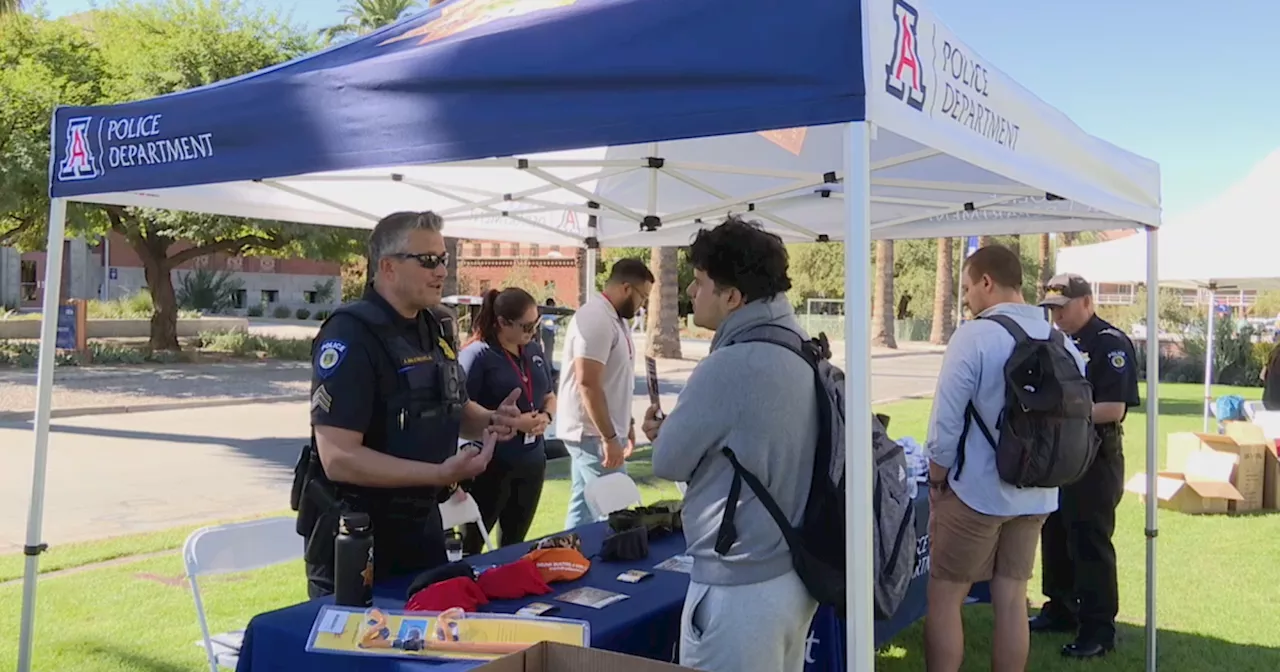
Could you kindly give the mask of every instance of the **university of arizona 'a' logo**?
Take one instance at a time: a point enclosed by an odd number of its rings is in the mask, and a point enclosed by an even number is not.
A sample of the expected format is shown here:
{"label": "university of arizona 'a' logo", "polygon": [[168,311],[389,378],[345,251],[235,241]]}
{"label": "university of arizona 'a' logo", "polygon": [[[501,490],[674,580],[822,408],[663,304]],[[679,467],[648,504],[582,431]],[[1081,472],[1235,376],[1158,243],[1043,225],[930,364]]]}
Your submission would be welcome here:
{"label": "university of arizona 'a' logo", "polygon": [[894,51],[886,67],[885,87],[887,92],[917,110],[923,110],[926,97],[926,93],[918,44],[918,29],[919,15],[916,9],[903,0],[894,0],[894,16],[896,24]]}
{"label": "university of arizona 'a' logo", "polygon": [[64,157],[60,163],[57,177],[58,181],[72,181],[94,179],[100,175],[99,167],[90,144],[89,133],[92,117],[80,117],[71,119],[67,123],[67,133]]}

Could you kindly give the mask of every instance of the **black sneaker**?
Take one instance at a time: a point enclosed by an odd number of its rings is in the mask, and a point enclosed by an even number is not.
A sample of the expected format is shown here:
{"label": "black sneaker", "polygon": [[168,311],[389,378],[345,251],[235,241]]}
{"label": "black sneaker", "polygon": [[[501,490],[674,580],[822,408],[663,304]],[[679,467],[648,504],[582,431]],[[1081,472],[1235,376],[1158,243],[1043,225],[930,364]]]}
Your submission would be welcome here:
{"label": "black sneaker", "polygon": [[1089,659],[1101,657],[1114,650],[1115,646],[1114,641],[1102,642],[1084,639],[1077,639],[1076,641],[1066,645],[1062,649],[1061,654],[1065,657],[1077,659]]}
{"label": "black sneaker", "polygon": [[1039,614],[1029,619],[1029,628],[1032,633],[1074,633],[1077,629],[1077,625],[1074,621],[1052,617],[1043,610]]}

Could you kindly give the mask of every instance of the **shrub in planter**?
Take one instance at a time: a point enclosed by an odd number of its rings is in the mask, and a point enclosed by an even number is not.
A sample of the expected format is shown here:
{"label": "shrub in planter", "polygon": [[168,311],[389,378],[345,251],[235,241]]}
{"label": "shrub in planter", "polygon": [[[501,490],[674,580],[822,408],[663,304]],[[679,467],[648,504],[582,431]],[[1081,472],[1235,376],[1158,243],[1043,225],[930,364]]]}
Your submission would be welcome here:
{"label": "shrub in planter", "polygon": [[[1256,331],[1251,325],[1226,317],[1215,320],[1213,356],[1213,384],[1256,386],[1260,385],[1260,373],[1265,361],[1258,361],[1253,341]],[[1201,321],[1192,327],[1191,333],[1184,339],[1183,345],[1189,367],[1194,366],[1199,372],[1191,382],[1204,383],[1203,373],[1207,348],[1205,322]]]}
{"label": "shrub in planter", "polygon": [[262,317],[264,314],[264,307],[260,305],[256,305],[248,308],[246,312],[249,317]]}
{"label": "shrub in planter", "polygon": [[308,309],[304,308],[299,308],[295,313],[296,319],[301,320],[305,320],[309,318],[311,313]]}
{"label": "shrub in planter", "polygon": [[272,316],[277,319],[286,319],[292,316],[292,311],[286,306],[281,305],[273,309]]}

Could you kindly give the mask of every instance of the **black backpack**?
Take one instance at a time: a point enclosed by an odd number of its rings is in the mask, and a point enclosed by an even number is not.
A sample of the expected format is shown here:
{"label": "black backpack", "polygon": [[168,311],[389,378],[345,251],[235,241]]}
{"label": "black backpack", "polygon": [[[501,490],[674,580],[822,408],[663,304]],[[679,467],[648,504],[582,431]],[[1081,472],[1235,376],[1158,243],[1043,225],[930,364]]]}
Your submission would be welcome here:
{"label": "black backpack", "polygon": [[1003,371],[1006,389],[1005,406],[995,426],[1000,435],[997,441],[971,401],[967,404],[955,470],[955,478],[959,480],[964,462],[966,442],[971,424],[976,424],[988,442],[995,448],[997,469],[1002,480],[1018,487],[1059,487],[1079,481],[1092,464],[1100,444],[1092,419],[1093,397],[1091,385],[1080,371],[1076,360],[1066,346],[1065,337],[1058,329],[1051,329],[1048,339],[1033,339],[1010,317],[1002,315],[983,317],[999,324],[1015,339],[1015,345]]}
{"label": "black backpack", "polygon": [[[741,485],[744,480],[779,526],[791,552],[794,569],[813,598],[821,604],[833,606],[843,617],[846,607],[845,541],[846,537],[844,372],[830,364],[830,348],[825,338],[805,340],[791,330],[773,325],[765,325],[749,330],[731,343],[764,342],[783,347],[800,356],[813,369],[819,414],[819,428],[811,484],[800,525],[794,528],[762,482],[739,462],[731,447],[721,448],[735,471],[714,549],[721,555],[727,554],[737,537],[734,517],[741,494]],[[904,449],[887,436],[883,416],[873,417],[872,449],[875,467],[873,513],[875,523],[873,556],[875,616],[882,621],[892,617],[905,596],[915,569],[916,534],[914,505],[907,491],[908,473]]]}

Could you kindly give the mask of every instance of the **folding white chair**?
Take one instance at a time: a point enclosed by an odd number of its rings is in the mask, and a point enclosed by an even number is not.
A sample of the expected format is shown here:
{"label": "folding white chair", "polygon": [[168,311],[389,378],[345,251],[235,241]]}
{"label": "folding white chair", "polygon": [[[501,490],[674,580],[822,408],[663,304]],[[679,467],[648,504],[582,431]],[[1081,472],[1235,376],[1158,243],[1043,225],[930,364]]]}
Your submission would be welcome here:
{"label": "folding white chair", "polygon": [[219,666],[232,670],[236,668],[244,631],[240,630],[211,636],[199,587],[196,577],[249,571],[303,558],[304,547],[296,531],[296,520],[290,516],[265,519],[201,528],[192,533],[184,543],[183,556],[187,578],[190,584],[202,637],[195,645],[205,648],[211,672],[218,672]]}
{"label": "folding white chair", "polygon": [[598,478],[587,486],[584,492],[584,496],[588,505],[597,519],[601,519],[616,511],[622,510],[643,503],[642,497],[635,483],[626,473],[616,472]]}
{"label": "folding white chair", "polygon": [[459,490],[461,497],[456,494],[446,502],[440,505],[443,527],[446,531],[465,524],[474,523],[479,529],[485,548],[490,551],[496,550],[484,525],[481,513],[476,502],[469,493]]}

